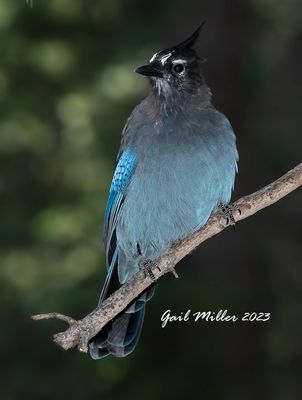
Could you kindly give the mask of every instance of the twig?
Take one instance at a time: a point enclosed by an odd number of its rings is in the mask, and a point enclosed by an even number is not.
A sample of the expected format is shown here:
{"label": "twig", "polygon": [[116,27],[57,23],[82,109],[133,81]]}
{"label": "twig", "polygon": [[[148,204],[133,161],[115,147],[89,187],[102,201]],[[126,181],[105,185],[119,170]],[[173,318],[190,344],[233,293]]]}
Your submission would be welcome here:
{"label": "twig", "polygon": [[52,313],[43,314],[39,314],[32,316],[33,321],[34,320],[51,319],[57,319],[62,320],[68,323],[70,326],[77,323],[78,322],[71,317],[55,312],[52,312]]}
{"label": "twig", "polygon": [[[41,314],[31,317],[36,320],[55,318],[63,320],[69,323],[69,327],[66,331],[58,333],[54,335],[54,342],[65,350],[77,346],[80,351],[87,352],[89,340],[95,336],[108,322],[125,309],[128,304],[132,301],[152,283],[151,277],[145,275],[143,271],[139,271],[125,284],[117,291],[115,292],[98,307],[82,319],[77,321],[71,318],[57,313]],[[302,185],[302,163],[293,169],[274,182],[266,186],[253,194],[243,197],[234,203],[234,207],[238,207],[241,212],[234,216],[236,222],[244,219],[254,214],[260,210],[273,204]],[[174,267],[178,262],[197,247],[201,243],[217,234],[226,228],[225,221],[220,212],[215,212],[204,227],[192,235],[176,243],[155,261],[152,271],[156,279],[169,272],[175,273]]]}

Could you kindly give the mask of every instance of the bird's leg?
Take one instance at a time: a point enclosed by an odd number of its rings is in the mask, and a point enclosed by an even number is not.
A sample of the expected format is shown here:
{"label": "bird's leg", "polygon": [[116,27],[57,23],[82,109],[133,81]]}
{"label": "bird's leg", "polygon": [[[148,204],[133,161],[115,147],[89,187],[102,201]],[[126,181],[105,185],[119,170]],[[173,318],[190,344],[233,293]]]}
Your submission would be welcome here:
{"label": "bird's leg", "polygon": [[150,277],[153,282],[155,282],[156,281],[155,276],[152,270],[152,269],[156,267],[160,272],[161,270],[157,264],[153,261],[149,259],[147,259],[142,256],[141,255],[139,262],[139,269],[144,272],[145,279],[148,275]]}
{"label": "bird's leg", "polygon": [[227,226],[228,225],[230,224],[233,228],[234,232],[235,230],[235,223],[234,212],[238,212],[239,215],[241,215],[241,211],[238,206],[237,206],[232,203],[228,204],[219,204],[218,207],[219,213],[225,218]]}

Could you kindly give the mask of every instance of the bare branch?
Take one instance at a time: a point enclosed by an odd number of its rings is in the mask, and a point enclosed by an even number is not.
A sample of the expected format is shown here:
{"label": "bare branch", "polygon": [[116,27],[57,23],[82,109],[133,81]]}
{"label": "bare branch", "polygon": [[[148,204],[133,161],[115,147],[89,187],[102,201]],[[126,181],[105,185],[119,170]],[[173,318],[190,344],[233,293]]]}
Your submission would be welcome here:
{"label": "bare branch", "polygon": [[70,326],[77,323],[78,322],[71,317],[55,312],[52,312],[50,313],[42,314],[38,314],[31,317],[34,320],[54,319],[57,319],[62,320],[68,323]]}
{"label": "bare branch", "polygon": [[[89,340],[95,336],[106,324],[122,311],[142,292],[152,283],[151,277],[147,276],[140,270],[125,284],[89,314],[82,319],[78,321],[58,313],[41,314],[31,317],[36,320],[54,318],[64,320],[69,323],[69,327],[65,332],[61,332],[54,335],[54,342],[65,350],[77,346],[80,351],[87,352]],[[293,169],[274,182],[266,186],[253,194],[243,197],[234,203],[234,206],[239,208],[242,213],[234,216],[236,222],[240,221],[273,204],[302,185],[302,163]],[[225,220],[219,212],[215,212],[204,227],[192,235],[176,243],[155,261],[152,271],[156,279],[169,272],[177,275],[174,269],[175,265],[183,258],[197,247],[201,243],[217,234],[226,228]]]}

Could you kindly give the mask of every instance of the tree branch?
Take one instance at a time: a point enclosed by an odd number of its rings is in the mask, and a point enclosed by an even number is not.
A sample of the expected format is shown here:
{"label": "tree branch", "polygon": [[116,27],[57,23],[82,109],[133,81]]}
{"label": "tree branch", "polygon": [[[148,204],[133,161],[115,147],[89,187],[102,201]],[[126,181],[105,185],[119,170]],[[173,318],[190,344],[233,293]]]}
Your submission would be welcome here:
{"label": "tree branch", "polygon": [[[106,324],[122,311],[142,292],[152,283],[150,276],[145,276],[144,271],[139,271],[125,284],[117,291],[115,292],[98,307],[82,319],[77,321],[72,318],[56,313],[40,314],[31,317],[35,320],[54,318],[60,319],[69,323],[69,327],[66,331],[55,334],[53,341],[65,350],[77,346],[79,350],[87,353],[89,340],[95,336]],[[274,182],[266,186],[253,194],[243,197],[234,203],[234,206],[239,208],[242,213],[234,216],[236,222],[244,219],[254,214],[260,210],[273,204],[302,185],[302,163],[293,169]],[[152,267],[152,271],[156,279],[169,272],[175,273],[174,266],[183,258],[197,247],[201,243],[217,234],[226,228],[225,218],[219,212],[215,212],[204,227],[192,235],[176,243],[157,259]]]}

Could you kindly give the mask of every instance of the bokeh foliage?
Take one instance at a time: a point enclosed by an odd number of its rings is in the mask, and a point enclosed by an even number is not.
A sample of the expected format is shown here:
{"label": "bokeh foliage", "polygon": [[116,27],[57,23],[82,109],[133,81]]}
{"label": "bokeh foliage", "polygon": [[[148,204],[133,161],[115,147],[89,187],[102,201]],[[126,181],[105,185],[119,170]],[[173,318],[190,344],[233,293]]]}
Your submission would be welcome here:
{"label": "bokeh foliage", "polygon": [[[302,46],[302,1],[253,0],[242,2],[238,0],[142,2],[135,0],[34,0],[32,7],[24,0],[0,0],[0,150],[1,234],[0,300],[1,322],[0,339],[1,375],[0,398],[4,400],[87,398],[92,399],[178,398],[237,399],[298,399],[301,394],[301,302],[302,264],[301,193],[296,193],[270,209],[241,224],[235,236],[227,232],[205,244],[179,267],[181,277],[177,282],[167,277],[160,282],[156,295],[150,303],[140,344],[133,355],[125,359],[106,359],[97,363],[74,350],[64,354],[50,343],[51,334],[65,326],[58,322],[34,323],[28,319],[31,314],[55,310],[80,318],[96,304],[105,271],[102,243],[102,218],[123,125],[132,108],[146,93],[147,81],[133,73],[134,68],[149,59],[152,53],[183,38],[205,17],[208,21],[201,42],[201,54],[209,60],[204,66],[206,78],[215,95],[215,104],[228,115],[238,135],[240,170],[236,187],[236,196],[250,192],[279,176],[301,160]],[[175,311],[229,309],[233,314],[248,311],[267,311],[273,314],[268,324],[206,325],[181,324],[161,329],[160,316],[168,307]]]}

